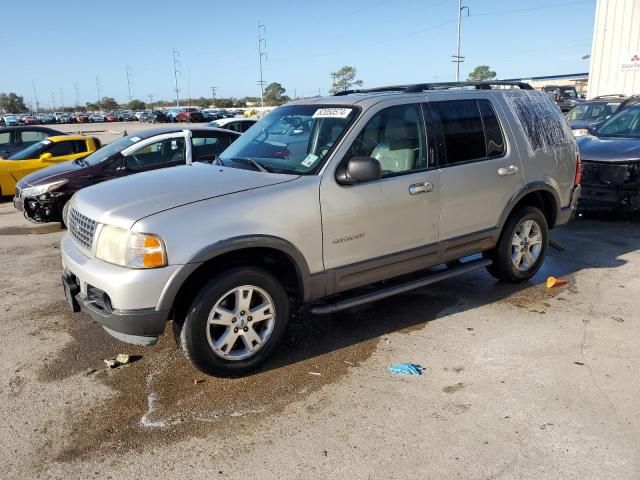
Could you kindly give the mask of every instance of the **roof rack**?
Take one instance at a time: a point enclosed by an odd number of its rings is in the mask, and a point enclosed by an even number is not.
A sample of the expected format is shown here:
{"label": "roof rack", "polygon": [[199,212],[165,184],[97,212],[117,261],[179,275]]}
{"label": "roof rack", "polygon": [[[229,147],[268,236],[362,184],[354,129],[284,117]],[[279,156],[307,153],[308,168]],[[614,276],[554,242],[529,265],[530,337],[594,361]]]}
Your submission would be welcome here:
{"label": "roof rack", "polygon": [[408,85],[387,86],[368,89],[353,89],[335,93],[334,96],[342,96],[357,93],[371,93],[388,92],[411,93],[416,93],[428,90],[441,90],[464,87],[472,87],[484,90],[500,86],[506,86],[517,87],[523,90],[534,90],[530,84],[524,82],[504,81],[463,81],[461,82],[450,82],[424,83]]}
{"label": "roof rack", "polygon": [[604,94],[606,95],[602,95],[594,97],[591,99],[594,100],[608,98],[622,98],[622,99],[626,98],[626,96],[622,94]]}

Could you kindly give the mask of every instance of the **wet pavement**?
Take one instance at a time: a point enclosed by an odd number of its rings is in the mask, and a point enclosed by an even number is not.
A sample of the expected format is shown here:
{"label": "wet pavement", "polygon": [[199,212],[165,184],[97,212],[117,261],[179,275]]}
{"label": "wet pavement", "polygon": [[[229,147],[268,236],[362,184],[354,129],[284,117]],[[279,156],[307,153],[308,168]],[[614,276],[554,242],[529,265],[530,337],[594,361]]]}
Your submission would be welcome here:
{"label": "wet pavement", "polygon": [[[0,204],[0,458],[12,476],[6,478],[133,478],[128,467],[133,458],[147,466],[151,454],[161,453],[174,466],[182,465],[172,451],[189,452],[190,463],[196,454],[202,466],[203,441],[216,443],[216,459],[208,469],[193,471],[187,468],[174,478],[206,478],[205,470],[227,472],[227,467],[235,464],[234,478],[260,478],[239,473],[256,472],[262,459],[275,445],[282,444],[282,455],[292,458],[290,448],[313,448],[313,439],[303,436],[314,432],[317,444],[329,445],[323,431],[334,431],[334,444],[343,445],[347,438],[356,437],[363,445],[377,437],[367,435],[367,428],[383,417],[388,429],[399,415],[407,437],[429,434],[429,426],[421,425],[420,435],[405,418],[413,395],[425,395],[431,422],[451,421],[476,409],[478,402],[495,402],[486,391],[475,391],[478,385],[489,382],[492,388],[516,385],[522,375],[507,369],[489,381],[485,371],[476,371],[467,352],[480,351],[480,359],[510,346],[500,344],[501,337],[521,340],[521,333],[538,325],[540,336],[534,339],[560,356],[577,347],[572,344],[562,344],[569,328],[582,344],[552,375],[575,377],[574,369],[587,368],[599,393],[605,394],[616,412],[627,412],[622,421],[628,434],[639,433],[640,422],[629,402],[638,387],[630,385],[612,397],[606,384],[615,380],[601,376],[585,355],[592,318],[605,318],[609,323],[597,322],[598,334],[617,338],[616,329],[628,329],[627,335],[638,333],[638,317],[630,306],[640,304],[638,284],[629,281],[640,273],[640,222],[636,219],[578,219],[570,226],[553,232],[552,236],[564,250],[550,249],[544,268],[531,282],[520,286],[497,283],[485,272],[477,272],[356,309],[328,316],[297,315],[277,353],[259,372],[241,379],[212,378],[197,371],[185,359],[171,335],[171,324],[155,347],[126,346],[111,337],[85,315],[70,315],[57,281],[60,273],[58,243],[62,233],[57,225],[31,226],[17,215],[12,215],[8,204]],[[384,369],[387,360],[422,361],[428,369],[420,378],[428,390],[413,391],[417,384],[398,384]],[[617,342],[618,355],[607,359],[608,370],[624,372],[624,379],[639,373],[637,343]],[[407,444],[388,434],[391,450],[376,442],[369,445],[370,453],[393,464]],[[545,408],[535,395],[527,407],[528,386],[503,393],[519,405],[519,416]],[[219,442],[234,439],[238,452],[250,452],[254,458],[244,470],[225,454]],[[606,478],[631,478],[628,473],[638,473],[638,458],[619,451],[624,463],[606,472],[620,473]],[[576,403],[570,422],[591,421],[590,393]],[[320,463],[296,459],[309,472],[304,478],[318,478],[318,472],[347,479],[342,470],[314,470]],[[136,355],[135,362],[111,370],[102,361],[119,353]],[[552,275],[570,280],[567,285],[548,290],[543,282]],[[294,479],[295,461],[271,458]],[[397,413],[390,407],[395,389],[409,389],[409,397],[397,397]],[[427,478],[441,466],[416,477],[387,475],[377,478]],[[553,429],[558,421],[536,424],[537,431]],[[160,473],[150,467],[136,478],[152,478]],[[265,469],[261,478],[278,478],[277,470]],[[353,468],[364,475],[368,468],[353,459]],[[503,364],[500,355],[485,368],[497,368]],[[322,452],[322,465],[339,468]],[[490,465],[484,465],[487,476],[462,475],[464,478],[489,478]],[[490,421],[477,412],[474,422]],[[587,313],[577,322],[573,311]],[[490,478],[525,478],[499,474]],[[541,360],[525,357],[532,365]],[[563,465],[550,472],[565,472]],[[395,358],[408,353],[415,358]]]}

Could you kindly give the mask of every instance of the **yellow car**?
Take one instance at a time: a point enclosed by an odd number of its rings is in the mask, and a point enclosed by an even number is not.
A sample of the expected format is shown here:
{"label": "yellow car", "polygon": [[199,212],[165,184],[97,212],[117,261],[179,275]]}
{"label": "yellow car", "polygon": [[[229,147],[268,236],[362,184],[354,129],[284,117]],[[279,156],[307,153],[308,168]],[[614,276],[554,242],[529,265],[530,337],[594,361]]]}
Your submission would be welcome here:
{"label": "yellow car", "polygon": [[52,136],[32,145],[25,149],[14,154],[7,159],[0,159],[0,196],[7,196],[14,195],[16,182],[23,177],[37,170],[71,160],[82,159],[101,147],[101,143],[97,138],[80,135],[61,135],[59,136]]}

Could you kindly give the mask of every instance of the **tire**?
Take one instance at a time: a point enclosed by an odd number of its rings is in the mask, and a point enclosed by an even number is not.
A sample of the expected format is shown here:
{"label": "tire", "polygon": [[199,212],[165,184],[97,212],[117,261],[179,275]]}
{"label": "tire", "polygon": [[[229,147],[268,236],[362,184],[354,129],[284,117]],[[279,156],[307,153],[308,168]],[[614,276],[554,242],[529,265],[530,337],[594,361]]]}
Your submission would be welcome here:
{"label": "tire", "polygon": [[[531,206],[525,206],[511,214],[504,226],[498,243],[494,249],[483,254],[484,257],[492,260],[493,264],[487,267],[488,272],[497,279],[514,283],[526,281],[537,273],[544,261],[548,243],[548,226],[545,216],[538,208]],[[520,245],[513,243],[520,239]],[[527,225],[532,226],[527,233]],[[514,238],[518,232],[518,239]],[[525,253],[519,256],[521,252]],[[519,262],[519,266],[515,265]]]}
{"label": "tire", "polygon": [[[270,273],[257,268],[239,267],[221,273],[206,284],[194,299],[180,331],[180,343],[185,355],[199,370],[214,376],[240,376],[255,370],[271,355],[284,334],[289,317],[290,306],[288,297],[281,283]],[[265,320],[250,319],[249,313],[258,305],[270,304],[271,308],[261,315]],[[239,290],[243,296],[249,289],[253,289],[249,307],[238,303],[238,298],[234,293]],[[209,324],[210,315],[215,316],[215,324]],[[223,338],[228,338],[230,343],[225,343]],[[256,310],[254,316],[260,315]]]}

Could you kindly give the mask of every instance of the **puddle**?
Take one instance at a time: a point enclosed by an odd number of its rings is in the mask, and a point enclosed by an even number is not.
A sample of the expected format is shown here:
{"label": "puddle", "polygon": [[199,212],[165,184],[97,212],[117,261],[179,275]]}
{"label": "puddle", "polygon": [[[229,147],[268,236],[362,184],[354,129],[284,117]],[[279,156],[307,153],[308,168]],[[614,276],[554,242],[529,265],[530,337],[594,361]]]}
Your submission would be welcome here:
{"label": "puddle", "polygon": [[[325,385],[334,383],[374,353],[380,337],[392,332],[407,332],[422,327],[446,307],[456,303],[449,295],[413,291],[411,295],[399,296],[358,309],[328,316],[302,316],[291,320],[286,337],[276,353],[259,372],[246,377],[230,379],[210,377],[199,372],[185,358],[173,340],[170,324],[156,346],[146,348],[126,345],[113,339],[85,315],[68,316],[68,333],[74,338],[55,358],[48,361],[39,373],[40,381],[51,382],[96,369],[90,376],[114,389],[114,396],[94,406],[81,417],[71,406],[66,416],[71,426],[68,436],[52,444],[62,445],[59,451],[47,453],[62,462],[100,454],[104,451],[121,453],[194,436],[204,436],[214,431],[221,433],[247,432],[247,423],[254,431],[266,416],[279,412],[289,404],[304,398]],[[144,356],[140,361],[108,371],[102,361],[119,353]]]}
{"label": "puddle", "polygon": [[50,223],[50,224],[27,226],[12,226],[0,228],[0,235],[36,235],[53,233],[62,231],[59,223]]}

